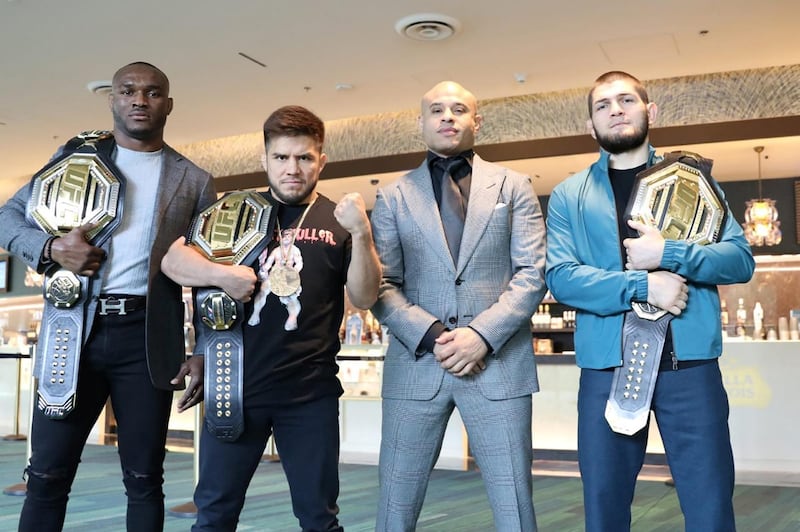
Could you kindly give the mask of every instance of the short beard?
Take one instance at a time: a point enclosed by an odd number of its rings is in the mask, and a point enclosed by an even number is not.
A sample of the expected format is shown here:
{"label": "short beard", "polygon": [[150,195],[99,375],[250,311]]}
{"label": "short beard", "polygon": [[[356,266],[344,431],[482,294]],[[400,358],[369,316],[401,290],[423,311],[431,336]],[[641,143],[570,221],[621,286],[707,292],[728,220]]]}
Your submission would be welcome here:
{"label": "short beard", "polygon": [[616,155],[630,151],[639,147],[646,141],[649,131],[649,124],[645,121],[643,125],[634,129],[633,133],[629,135],[613,135],[603,136],[598,133],[596,139],[601,148],[613,155]]}
{"label": "short beard", "polygon": [[295,194],[290,196],[282,193],[277,187],[270,186],[270,192],[273,197],[281,203],[288,205],[301,205],[308,202],[308,198],[313,194],[314,187],[312,187],[303,193]]}

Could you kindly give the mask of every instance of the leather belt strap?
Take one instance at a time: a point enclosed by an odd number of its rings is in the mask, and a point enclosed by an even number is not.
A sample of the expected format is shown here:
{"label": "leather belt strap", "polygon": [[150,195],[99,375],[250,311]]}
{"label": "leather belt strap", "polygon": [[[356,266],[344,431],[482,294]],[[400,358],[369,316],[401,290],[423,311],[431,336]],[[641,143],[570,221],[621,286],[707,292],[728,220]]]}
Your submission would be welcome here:
{"label": "leather belt strap", "polygon": [[146,308],[146,296],[116,295],[101,295],[98,300],[97,314],[101,316],[116,315],[126,315]]}
{"label": "leather belt strap", "polygon": [[629,311],[625,316],[623,331],[623,365],[615,369],[610,393],[605,412],[605,416],[613,431],[631,436],[646,426],[649,418],[650,406],[658,374],[662,351],[667,331],[672,315],[668,313],[654,321],[639,317],[635,312]]}
{"label": "leather belt strap", "polygon": [[197,311],[206,327],[198,328],[198,345],[202,346],[204,351],[204,386],[205,420],[208,431],[222,441],[234,441],[240,436],[244,428],[243,398],[243,371],[244,351],[242,326],[243,304],[233,299],[216,287],[197,289],[195,302],[200,305]]}
{"label": "leather belt strap", "polygon": [[[243,398],[243,373],[244,351],[242,327],[244,312],[243,304],[233,299],[218,287],[204,287],[194,289],[196,349],[204,354],[204,383],[205,421],[208,432],[223,441],[235,441],[244,430]],[[224,264],[251,264],[268,245],[275,224],[276,212],[265,197],[255,192],[233,192],[223,197],[199,214],[192,222],[186,242],[211,261]]]}
{"label": "leather belt strap", "polygon": [[84,324],[81,305],[76,307],[69,302],[86,301],[88,297],[88,279],[63,270],[58,270],[45,281],[45,308],[41,325],[40,338],[39,366],[38,407],[47,417],[54,419],[64,419],[75,407],[77,383]]}
{"label": "leather belt strap", "polygon": [[[101,246],[118,226],[121,219],[125,182],[124,176],[114,165],[111,154],[115,145],[109,131],[89,131],[76,136],[65,145],[63,153],[34,175],[31,181],[31,194],[26,210],[26,218],[52,236],[63,236],[75,228],[88,223],[95,224],[85,235],[93,246]],[[46,273],[44,285],[44,305],[40,337],[38,406],[45,416],[55,419],[63,419],[75,408],[77,384],[88,296],[92,279],[74,274],[55,266]]]}

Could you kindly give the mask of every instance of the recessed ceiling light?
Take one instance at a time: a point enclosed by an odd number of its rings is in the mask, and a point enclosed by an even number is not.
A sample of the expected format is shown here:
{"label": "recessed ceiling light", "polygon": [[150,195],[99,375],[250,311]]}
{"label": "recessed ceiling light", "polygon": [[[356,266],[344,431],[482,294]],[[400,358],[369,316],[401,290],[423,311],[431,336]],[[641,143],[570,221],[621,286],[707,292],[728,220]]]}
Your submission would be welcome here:
{"label": "recessed ceiling light", "polygon": [[415,40],[428,41],[435,41],[447,39],[459,31],[461,26],[460,22],[456,19],[445,15],[425,13],[411,15],[402,18],[395,23],[395,31],[402,36]]}
{"label": "recessed ceiling light", "polygon": [[349,83],[337,83],[335,86],[335,90],[340,91],[344,91],[353,89],[353,85]]}
{"label": "recessed ceiling light", "polygon": [[87,84],[87,89],[91,92],[96,94],[105,95],[109,94],[112,89],[112,82],[107,80],[99,80],[97,81],[92,81]]}

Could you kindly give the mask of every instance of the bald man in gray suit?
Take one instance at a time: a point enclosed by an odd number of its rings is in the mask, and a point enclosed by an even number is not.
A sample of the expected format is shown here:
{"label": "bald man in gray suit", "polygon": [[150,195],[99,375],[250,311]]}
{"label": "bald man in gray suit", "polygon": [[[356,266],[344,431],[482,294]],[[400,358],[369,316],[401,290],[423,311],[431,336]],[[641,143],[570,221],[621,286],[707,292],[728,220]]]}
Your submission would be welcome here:
{"label": "bald man in gray suit", "polygon": [[381,531],[415,530],[430,475],[439,453],[448,419],[457,406],[467,431],[470,446],[486,485],[497,531],[536,531],[532,494],[531,463],[532,393],[539,390],[529,321],[544,294],[545,233],[541,209],[529,177],[483,160],[471,151],[482,121],[474,95],[455,82],[440,82],[423,97],[419,123],[429,153],[424,164],[379,191],[371,218],[376,245],[384,269],[379,298],[372,312],[391,332],[383,372],[383,414],[380,465],[380,500],[376,530]]}

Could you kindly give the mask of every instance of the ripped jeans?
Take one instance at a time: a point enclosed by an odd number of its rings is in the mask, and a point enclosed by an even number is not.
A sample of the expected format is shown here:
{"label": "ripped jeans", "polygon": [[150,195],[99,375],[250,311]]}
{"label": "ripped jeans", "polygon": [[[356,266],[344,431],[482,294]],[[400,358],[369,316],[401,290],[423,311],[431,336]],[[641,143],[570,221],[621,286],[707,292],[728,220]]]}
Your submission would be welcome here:
{"label": "ripped jeans", "polygon": [[31,436],[32,452],[30,463],[26,469],[27,491],[18,529],[22,532],[57,532],[63,529],[68,498],[86,440],[106,402],[110,398],[117,425],[118,450],[127,500],[127,531],[156,532],[162,530],[164,520],[163,467],[167,429],[173,392],[155,389],[150,381],[145,352],[144,310],[121,316],[97,317],[92,335],[82,351],[75,410],[62,420],[48,419],[35,409]]}

